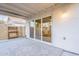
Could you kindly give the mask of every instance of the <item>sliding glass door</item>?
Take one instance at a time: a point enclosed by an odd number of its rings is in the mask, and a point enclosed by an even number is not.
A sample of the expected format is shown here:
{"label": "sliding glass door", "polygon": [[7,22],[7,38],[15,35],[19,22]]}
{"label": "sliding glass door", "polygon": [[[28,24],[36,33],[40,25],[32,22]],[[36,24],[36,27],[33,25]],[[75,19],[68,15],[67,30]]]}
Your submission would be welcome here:
{"label": "sliding glass door", "polygon": [[30,38],[34,38],[34,28],[35,24],[34,26],[34,20],[30,22]]}
{"label": "sliding glass door", "polygon": [[51,16],[46,17],[41,19],[34,20],[36,21],[32,20],[30,23],[30,37],[33,38],[47,42],[51,42]]}
{"label": "sliding glass door", "polygon": [[47,17],[46,17],[42,19],[42,40],[47,42],[51,42],[51,16]]}
{"label": "sliding glass door", "polygon": [[35,19],[35,38],[41,40],[41,19],[37,19],[36,21]]}

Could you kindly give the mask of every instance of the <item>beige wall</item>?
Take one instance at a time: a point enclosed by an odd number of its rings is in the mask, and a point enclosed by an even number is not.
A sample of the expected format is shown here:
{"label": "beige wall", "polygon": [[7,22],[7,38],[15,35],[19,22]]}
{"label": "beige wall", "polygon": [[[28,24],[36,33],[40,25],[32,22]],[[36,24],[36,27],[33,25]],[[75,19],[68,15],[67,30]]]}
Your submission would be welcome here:
{"label": "beige wall", "polygon": [[18,32],[19,37],[24,37],[25,35],[25,27],[18,27],[18,30],[19,34]]}
{"label": "beige wall", "polygon": [[22,36],[21,27],[18,27],[18,36],[21,37]]}
{"label": "beige wall", "polygon": [[8,26],[5,24],[0,24],[0,40],[3,39],[8,39]]}
{"label": "beige wall", "polygon": [[[8,25],[6,24],[0,24],[0,40],[3,39],[8,39]],[[24,37],[25,35],[25,27],[18,27],[18,33],[19,37]]]}

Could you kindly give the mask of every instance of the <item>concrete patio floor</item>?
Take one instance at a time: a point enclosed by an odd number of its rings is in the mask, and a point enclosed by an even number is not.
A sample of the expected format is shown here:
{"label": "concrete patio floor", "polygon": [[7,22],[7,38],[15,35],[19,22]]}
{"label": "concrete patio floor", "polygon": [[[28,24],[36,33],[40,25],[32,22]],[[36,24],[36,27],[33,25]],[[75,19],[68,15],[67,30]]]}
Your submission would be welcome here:
{"label": "concrete patio floor", "polygon": [[24,38],[18,38],[9,40],[0,41],[0,56],[62,56],[60,55],[64,56],[69,55],[73,56],[74,54],[69,53],[71,54],[67,53],[69,52],[64,52],[63,50],[49,45],[44,43],[33,40]]}

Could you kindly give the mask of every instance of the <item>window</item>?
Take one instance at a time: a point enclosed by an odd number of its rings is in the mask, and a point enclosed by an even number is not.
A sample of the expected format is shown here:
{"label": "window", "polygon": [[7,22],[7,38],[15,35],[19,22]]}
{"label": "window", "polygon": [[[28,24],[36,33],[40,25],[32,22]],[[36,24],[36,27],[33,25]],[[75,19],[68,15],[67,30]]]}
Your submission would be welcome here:
{"label": "window", "polygon": [[2,15],[0,15],[0,24],[7,24],[8,18],[8,16]]}

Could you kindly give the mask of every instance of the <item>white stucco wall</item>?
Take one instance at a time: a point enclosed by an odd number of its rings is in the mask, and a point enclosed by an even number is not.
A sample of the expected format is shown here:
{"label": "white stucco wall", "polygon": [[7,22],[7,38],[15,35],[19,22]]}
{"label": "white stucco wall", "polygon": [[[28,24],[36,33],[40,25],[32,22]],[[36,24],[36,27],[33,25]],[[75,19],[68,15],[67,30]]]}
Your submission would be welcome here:
{"label": "white stucco wall", "polygon": [[25,30],[26,34],[26,38],[30,38],[30,31],[29,26],[29,22],[27,22],[26,25],[26,32]]}
{"label": "white stucco wall", "polygon": [[[52,34],[53,38],[53,43],[52,44],[57,47],[67,50],[72,52],[79,53],[79,45],[78,47],[79,43],[79,4],[76,4],[71,7],[73,8],[71,8],[67,11],[63,13],[60,13],[61,12],[64,10],[61,9],[57,14],[56,14],[53,15],[55,15],[53,19],[53,36]],[[59,12],[60,14],[61,15],[57,16],[58,13],[59,15]],[[64,39],[65,36],[65,41]]]}

